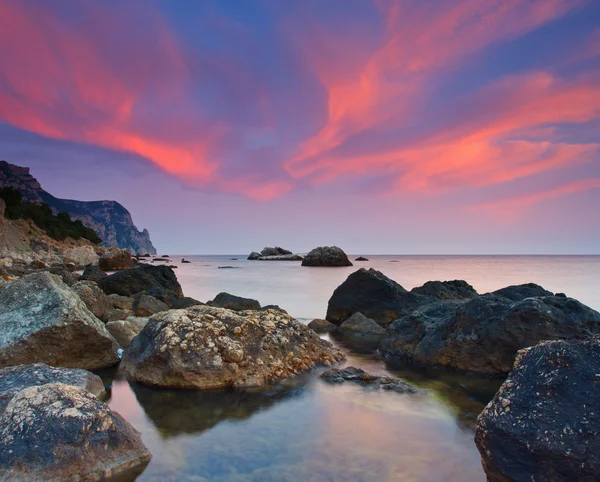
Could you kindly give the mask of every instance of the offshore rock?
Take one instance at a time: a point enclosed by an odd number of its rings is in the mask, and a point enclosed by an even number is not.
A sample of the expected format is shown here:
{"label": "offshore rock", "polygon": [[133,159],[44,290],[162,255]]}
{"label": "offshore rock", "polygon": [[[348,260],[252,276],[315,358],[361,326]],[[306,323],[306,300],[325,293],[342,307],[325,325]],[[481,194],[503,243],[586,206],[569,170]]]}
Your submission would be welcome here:
{"label": "offshore rock", "polygon": [[169,307],[163,302],[151,296],[143,294],[137,294],[134,299],[133,310],[137,317],[149,317],[157,313],[164,311],[168,311]]}
{"label": "offshore rock", "polygon": [[338,327],[331,323],[326,320],[320,319],[315,319],[306,325],[317,333],[324,333],[336,331]]}
{"label": "offshore rock", "polygon": [[302,261],[302,266],[315,267],[342,267],[353,266],[353,265],[343,250],[336,246],[328,246],[324,247],[319,247],[312,250],[306,255]]}
{"label": "offshore rock", "polygon": [[248,298],[239,297],[225,292],[221,292],[211,301],[207,303],[210,306],[224,308],[236,311],[253,310],[259,310],[261,307],[260,303],[256,300]]}

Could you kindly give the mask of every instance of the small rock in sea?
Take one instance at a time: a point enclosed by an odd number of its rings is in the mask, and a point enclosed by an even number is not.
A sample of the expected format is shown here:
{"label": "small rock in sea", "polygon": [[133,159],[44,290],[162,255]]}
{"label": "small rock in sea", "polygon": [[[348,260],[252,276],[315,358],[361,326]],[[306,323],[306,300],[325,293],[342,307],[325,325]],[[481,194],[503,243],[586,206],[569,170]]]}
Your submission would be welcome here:
{"label": "small rock in sea", "polygon": [[188,264],[192,262],[183,258],[181,261],[182,264]]}
{"label": "small rock in sea", "polygon": [[365,257],[360,256],[356,258],[355,261],[369,261],[369,259]]}
{"label": "small rock in sea", "polygon": [[399,263],[399,260],[391,260],[388,262],[395,263]]}
{"label": "small rock in sea", "polygon": [[373,375],[368,373],[361,369],[353,367],[348,367],[341,369],[335,368],[325,371],[320,378],[329,383],[336,383],[352,382],[371,389],[379,389],[393,391],[399,393],[404,393],[415,394],[423,392],[411,385],[399,379],[386,376]]}
{"label": "small rock in sea", "polygon": [[353,266],[346,254],[343,250],[336,246],[327,246],[323,247],[319,247],[314,249],[307,254],[302,261],[302,266],[313,267],[344,267]]}
{"label": "small rock in sea", "polygon": [[221,292],[211,301],[207,303],[210,306],[224,308],[237,311],[250,310],[257,310],[261,308],[260,304],[257,300],[236,296],[225,292]]}
{"label": "small rock in sea", "polygon": [[238,260],[238,258],[230,258],[230,260]]}
{"label": "small rock in sea", "polygon": [[239,269],[240,267],[233,266],[227,265],[223,266],[218,266],[218,269]]}
{"label": "small rock in sea", "polygon": [[323,333],[335,331],[338,327],[328,321],[321,319],[315,319],[310,322],[307,326],[313,330],[318,333]]}
{"label": "small rock in sea", "polygon": [[261,251],[260,255],[263,257],[276,256],[285,255],[289,255],[294,254],[290,251],[282,248],[277,246],[278,247],[266,247]]}

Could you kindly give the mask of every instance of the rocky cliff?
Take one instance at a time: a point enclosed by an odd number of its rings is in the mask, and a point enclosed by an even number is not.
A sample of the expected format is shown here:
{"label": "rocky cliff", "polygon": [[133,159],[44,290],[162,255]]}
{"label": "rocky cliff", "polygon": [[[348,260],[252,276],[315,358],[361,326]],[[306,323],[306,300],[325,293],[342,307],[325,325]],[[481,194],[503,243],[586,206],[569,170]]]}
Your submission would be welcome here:
{"label": "rocky cliff", "polygon": [[102,238],[104,246],[125,248],[135,253],[142,253],[157,254],[147,230],[139,231],[134,224],[130,213],[120,203],[113,201],[97,201],[89,202],[60,199],[53,196],[44,190],[39,183],[30,173],[29,168],[17,166],[0,160],[0,186],[10,186],[20,191],[26,200],[34,202],[46,202],[55,212],[67,212],[73,220],[79,219],[84,225],[93,229]]}

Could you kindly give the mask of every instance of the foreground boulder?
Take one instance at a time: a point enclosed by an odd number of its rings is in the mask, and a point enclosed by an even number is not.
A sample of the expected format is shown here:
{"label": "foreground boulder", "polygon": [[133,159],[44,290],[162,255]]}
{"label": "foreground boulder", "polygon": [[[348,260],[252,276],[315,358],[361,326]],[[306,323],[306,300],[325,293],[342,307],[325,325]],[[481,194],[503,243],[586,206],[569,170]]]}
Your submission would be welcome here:
{"label": "foreground boulder", "polygon": [[402,286],[376,270],[361,268],[349,276],[334,292],[329,301],[326,319],[334,324],[339,325],[354,314],[358,312],[384,326],[401,317],[411,312],[420,305],[435,301],[435,299],[405,290]]}
{"label": "foreground boulder", "polygon": [[361,312],[354,313],[354,314],[340,325],[338,331],[345,335],[383,338],[387,331],[373,320],[364,316]]}
{"label": "foreground boulder", "polygon": [[380,351],[384,356],[399,358],[421,365],[446,367],[458,370],[493,375],[505,374],[510,371],[517,351],[525,347],[534,345],[544,340],[569,339],[581,339],[600,333],[600,313],[571,298],[554,297],[530,298],[514,303],[510,299],[487,293],[466,302],[446,301],[424,306],[396,321],[390,326],[389,335],[380,344]]}
{"label": "foreground boulder", "polygon": [[141,470],[151,458],[151,454],[142,442],[139,433],[119,415],[84,389],[66,384],[51,383],[40,386],[32,386],[19,391],[9,402],[0,418],[0,470],[3,480],[49,481],[98,480],[119,475],[137,468]]}
{"label": "foreground boulder", "polygon": [[71,288],[81,299],[92,313],[98,318],[106,322],[106,316],[112,309],[112,304],[107,296],[94,281],[78,281],[71,286]]}
{"label": "foreground boulder", "polygon": [[450,281],[428,281],[422,286],[414,288],[410,291],[418,294],[437,298],[441,300],[454,300],[471,299],[478,295],[477,291],[469,284],[463,280],[454,280]]}
{"label": "foreground boulder", "polygon": [[379,389],[393,391],[399,393],[406,393],[415,394],[420,392],[420,390],[409,384],[399,379],[386,376],[373,375],[368,373],[361,369],[353,367],[348,367],[341,369],[335,368],[325,371],[320,378],[329,383],[338,384],[348,382],[352,382],[371,389]]}
{"label": "foreground boulder", "polygon": [[39,363],[36,363],[0,369],[0,414],[2,413],[13,396],[23,389],[32,386],[39,386],[51,383],[59,383],[81,387],[95,396],[99,398],[105,395],[105,390],[104,385],[100,377],[86,370],[69,368],[58,368]]}
{"label": "foreground boulder", "polygon": [[353,265],[344,251],[336,246],[319,247],[312,250],[306,255],[302,261],[302,266],[315,267],[342,267],[353,266]]}
{"label": "foreground boulder", "polygon": [[475,442],[481,454],[482,462],[488,481],[494,482],[515,481],[600,481],[600,394],[600,339],[596,337],[582,341],[557,341],[545,342],[520,351],[516,359],[513,370],[494,398],[487,406],[478,418],[475,436]]}
{"label": "foreground boulder", "polygon": [[37,272],[12,282],[0,291],[0,367],[39,362],[55,366],[94,369],[113,365],[120,360],[117,354],[118,346],[101,321],[92,314],[78,295],[62,282],[58,277],[46,272]]}
{"label": "foreground boulder", "polygon": [[134,295],[143,292],[152,296],[161,292],[174,297],[183,297],[182,289],[173,270],[166,266],[141,265],[136,268],[117,272],[98,281],[100,287],[107,295],[116,294],[122,296],[132,297]]}
{"label": "foreground boulder", "polygon": [[307,326],[313,330],[318,333],[324,333],[336,331],[338,327],[331,323],[326,320],[320,319],[315,319],[310,322]]}
{"label": "foreground boulder", "polygon": [[221,292],[211,301],[207,303],[210,306],[224,308],[236,311],[253,310],[257,310],[261,308],[260,304],[257,300],[236,296],[225,292]]}
{"label": "foreground boulder", "polygon": [[102,255],[99,259],[99,269],[105,271],[109,271],[126,270],[135,267],[136,263],[130,252],[126,249],[113,248]]}
{"label": "foreground boulder", "polygon": [[139,335],[135,337],[125,351],[120,368],[130,379],[147,385],[178,388],[194,388],[203,389],[225,387],[246,387],[263,386],[275,381],[302,373],[319,363],[330,365],[343,358],[342,353],[307,327],[282,312],[274,310],[241,312],[206,306],[197,306],[184,310],[173,310],[153,316]]}

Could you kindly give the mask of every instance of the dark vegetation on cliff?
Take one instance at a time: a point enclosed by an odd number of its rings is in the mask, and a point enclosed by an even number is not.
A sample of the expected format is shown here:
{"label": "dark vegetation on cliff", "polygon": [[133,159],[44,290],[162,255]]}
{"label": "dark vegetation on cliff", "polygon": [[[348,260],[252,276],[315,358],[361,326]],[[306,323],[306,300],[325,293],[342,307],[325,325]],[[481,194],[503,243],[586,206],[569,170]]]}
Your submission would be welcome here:
{"label": "dark vegetation on cliff", "polygon": [[84,226],[80,220],[72,221],[68,213],[60,212],[55,215],[46,203],[40,204],[24,201],[20,192],[10,187],[4,187],[0,189],[0,198],[4,200],[6,204],[6,210],[5,214],[7,218],[14,220],[20,219],[33,221],[37,226],[45,231],[52,238],[58,240],[63,240],[69,237],[76,239],[86,239],[96,244],[100,244],[102,240],[93,229]]}

